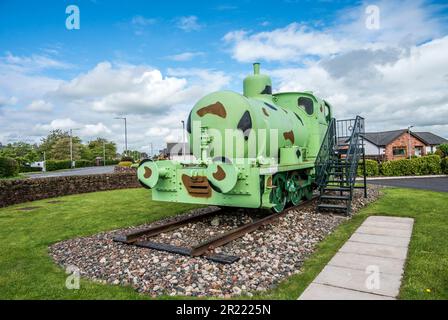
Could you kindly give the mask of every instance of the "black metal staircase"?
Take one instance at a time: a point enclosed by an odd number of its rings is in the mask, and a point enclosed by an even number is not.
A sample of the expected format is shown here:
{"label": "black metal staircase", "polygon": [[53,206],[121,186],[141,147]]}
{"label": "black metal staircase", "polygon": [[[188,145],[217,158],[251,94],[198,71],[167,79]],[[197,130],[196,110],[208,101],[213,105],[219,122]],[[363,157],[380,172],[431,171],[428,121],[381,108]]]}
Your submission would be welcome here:
{"label": "black metal staircase", "polygon": [[[350,214],[354,188],[364,188],[364,197],[367,197],[367,193],[365,167],[365,157],[363,136],[364,132],[364,119],[358,115],[356,119],[338,120],[332,119],[322,143],[316,162],[316,181],[320,194],[318,202],[318,211],[326,210],[339,211]],[[364,177],[362,186],[355,186],[358,164],[362,158],[363,164],[363,173]]]}

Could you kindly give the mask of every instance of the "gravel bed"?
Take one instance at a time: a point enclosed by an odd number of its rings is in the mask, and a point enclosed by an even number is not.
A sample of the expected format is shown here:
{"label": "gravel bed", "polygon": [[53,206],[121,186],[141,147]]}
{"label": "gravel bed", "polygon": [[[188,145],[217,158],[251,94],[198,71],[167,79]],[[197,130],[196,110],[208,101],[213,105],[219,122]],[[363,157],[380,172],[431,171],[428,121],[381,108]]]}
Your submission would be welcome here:
{"label": "gravel bed", "polygon": [[[73,266],[79,268],[81,276],[100,282],[121,285],[130,285],[138,291],[152,296],[163,295],[214,296],[225,298],[242,294],[252,295],[272,288],[289,276],[299,272],[304,260],[314,251],[316,244],[328,235],[342,222],[350,218],[342,215],[329,213],[322,214],[315,211],[315,200],[297,210],[293,210],[276,221],[219,248],[215,249],[215,253],[223,253],[242,257],[239,261],[229,265],[219,264],[199,257],[195,258],[117,243],[112,241],[113,236],[133,230],[179,218],[167,219],[150,224],[106,232],[87,237],[71,239],[51,245],[48,252],[57,264],[64,267]],[[235,209],[205,220],[153,237],[151,241],[173,244],[179,246],[189,246],[226,231],[259,218],[263,215],[258,211],[252,211]],[[356,190],[352,206],[354,215],[362,207],[378,198],[381,186],[369,186],[367,200],[362,197],[362,190]],[[212,208],[206,208],[189,212],[188,215],[196,215]]]}

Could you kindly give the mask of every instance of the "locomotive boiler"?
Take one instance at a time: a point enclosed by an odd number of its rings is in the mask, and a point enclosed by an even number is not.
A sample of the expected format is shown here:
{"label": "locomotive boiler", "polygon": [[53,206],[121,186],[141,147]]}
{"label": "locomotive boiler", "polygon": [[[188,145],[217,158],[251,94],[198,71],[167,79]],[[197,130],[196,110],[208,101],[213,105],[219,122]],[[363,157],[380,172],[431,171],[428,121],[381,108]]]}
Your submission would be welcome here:
{"label": "locomotive boiler", "polygon": [[152,189],[152,200],[250,208],[267,208],[277,212],[281,211],[290,203],[296,206],[303,199],[311,198],[315,180],[315,161],[332,116],[332,108],[329,103],[310,92],[282,92],[273,94],[270,76],[260,74],[260,65],[255,62],[253,75],[246,76],[243,85],[243,94],[230,91],[220,91],[208,94],[198,101],[192,109],[186,122],[189,144],[194,160],[185,161],[173,160],[142,160],[137,171],[139,181],[143,186]]}

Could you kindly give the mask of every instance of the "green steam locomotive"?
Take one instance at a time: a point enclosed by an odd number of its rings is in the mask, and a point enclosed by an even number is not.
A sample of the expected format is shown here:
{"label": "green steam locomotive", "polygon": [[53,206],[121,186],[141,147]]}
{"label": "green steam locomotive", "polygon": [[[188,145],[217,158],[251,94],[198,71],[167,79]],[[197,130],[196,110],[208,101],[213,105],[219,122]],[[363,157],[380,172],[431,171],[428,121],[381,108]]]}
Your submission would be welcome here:
{"label": "green steam locomotive", "polygon": [[272,84],[269,76],[260,74],[260,63],[254,63],[254,74],[246,77],[243,84],[243,94],[230,91],[220,91],[208,94],[197,102],[191,111],[186,124],[190,149],[194,160],[185,161],[171,160],[143,160],[138,167],[138,179],[143,186],[152,189],[153,200],[249,208],[267,208],[277,212],[281,211],[290,203],[297,206],[303,199],[311,198],[315,182],[315,162],[325,134],[332,118],[332,107],[328,102],[315,96],[312,92],[285,92],[272,94]]}

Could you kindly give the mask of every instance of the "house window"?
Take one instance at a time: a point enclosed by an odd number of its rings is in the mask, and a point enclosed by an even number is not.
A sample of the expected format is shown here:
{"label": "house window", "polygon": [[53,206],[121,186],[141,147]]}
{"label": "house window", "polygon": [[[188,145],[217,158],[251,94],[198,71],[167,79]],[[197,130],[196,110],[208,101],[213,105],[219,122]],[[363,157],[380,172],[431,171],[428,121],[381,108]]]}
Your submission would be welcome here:
{"label": "house window", "polygon": [[419,157],[423,155],[423,147],[421,146],[415,146],[415,152],[414,150],[415,155]]}
{"label": "house window", "polygon": [[406,147],[393,147],[393,156],[405,156],[406,154]]}

